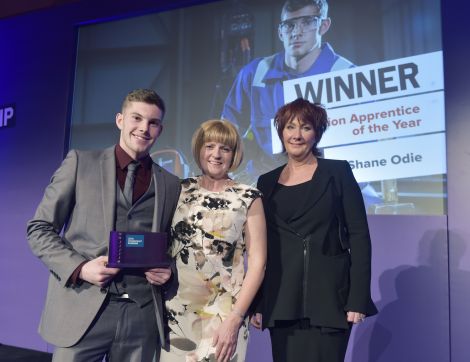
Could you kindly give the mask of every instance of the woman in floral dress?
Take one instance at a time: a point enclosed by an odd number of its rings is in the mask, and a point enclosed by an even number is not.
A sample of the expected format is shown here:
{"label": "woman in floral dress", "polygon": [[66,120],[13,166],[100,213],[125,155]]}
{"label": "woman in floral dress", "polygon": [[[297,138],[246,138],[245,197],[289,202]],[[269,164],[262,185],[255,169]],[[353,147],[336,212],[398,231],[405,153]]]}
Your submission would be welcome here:
{"label": "woman in floral dress", "polygon": [[[229,122],[221,120],[211,120],[201,124],[193,136],[192,147],[195,160],[202,172],[201,176],[183,180],[181,194],[172,225],[172,254],[176,260],[176,273],[172,289],[167,292],[166,305],[169,329],[169,345],[162,350],[160,361],[244,361],[248,339],[248,309],[263,280],[266,260],[266,227],[260,192],[254,188],[231,180],[228,174],[240,165],[243,154],[241,139],[235,127]],[[247,268],[245,273],[244,257],[246,252]]]}

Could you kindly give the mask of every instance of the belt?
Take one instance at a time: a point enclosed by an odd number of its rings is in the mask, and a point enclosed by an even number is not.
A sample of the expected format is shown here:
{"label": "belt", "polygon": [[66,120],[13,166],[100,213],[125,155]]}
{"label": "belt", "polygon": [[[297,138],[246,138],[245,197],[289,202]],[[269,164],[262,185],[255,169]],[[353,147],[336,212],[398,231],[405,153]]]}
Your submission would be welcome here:
{"label": "belt", "polygon": [[134,302],[127,293],[124,293],[119,295],[114,293],[109,293],[109,299],[113,301],[131,302]]}

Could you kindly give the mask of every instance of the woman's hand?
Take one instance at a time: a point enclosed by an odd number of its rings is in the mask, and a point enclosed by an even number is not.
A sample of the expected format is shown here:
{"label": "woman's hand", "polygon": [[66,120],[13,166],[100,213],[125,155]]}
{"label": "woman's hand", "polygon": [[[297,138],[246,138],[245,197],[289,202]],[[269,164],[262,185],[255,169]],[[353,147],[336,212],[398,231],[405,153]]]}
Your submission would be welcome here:
{"label": "woman's hand", "polygon": [[347,321],[356,324],[363,322],[365,318],[365,315],[361,313],[357,312],[348,311],[347,314]]}
{"label": "woman's hand", "polygon": [[255,328],[260,329],[261,329],[262,323],[262,314],[260,313],[255,313],[251,318],[251,323]]}
{"label": "woman's hand", "polygon": [[232,312],[222,323],[214,334],[212,346],[216,348],[215,356],[217,361],[222,362],[228,362],[233,355],[236,349],[239,329],[243,320],[240,316]]}

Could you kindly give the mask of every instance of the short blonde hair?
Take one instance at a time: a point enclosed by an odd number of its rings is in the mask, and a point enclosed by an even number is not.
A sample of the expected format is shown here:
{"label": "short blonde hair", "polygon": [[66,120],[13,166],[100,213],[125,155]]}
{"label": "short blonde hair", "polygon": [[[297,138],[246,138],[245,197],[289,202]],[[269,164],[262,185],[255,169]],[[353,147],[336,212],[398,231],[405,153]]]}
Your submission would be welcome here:
{"label": "short blonde hair", "polygon": [[229,171],[231,172],[236,170],[242,162],[243,156],[243,146],[241,138],[235,126],[227,120],[209,120],[204,122],[203,122],[193,135],[192,140],[192,151],[194,159],[200,169],[202,169],[200,161],[200,152],[203,146],[207,142],[217,142],[229,146],[233,152],[232,160]]}

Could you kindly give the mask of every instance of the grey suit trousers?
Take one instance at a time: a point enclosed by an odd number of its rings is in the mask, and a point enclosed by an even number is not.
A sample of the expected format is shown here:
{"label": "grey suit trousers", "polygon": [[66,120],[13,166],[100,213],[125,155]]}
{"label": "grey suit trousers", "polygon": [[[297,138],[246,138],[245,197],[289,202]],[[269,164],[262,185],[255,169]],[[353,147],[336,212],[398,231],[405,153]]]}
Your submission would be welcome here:
{"label": "grey suit trousers", "polygon": [[108,297],[100,311],[90,327],[80,341],[74,346],[65,348],[57,347],[54,353],[53,362],[102,362],[104,357],[106,361],[115,362],[151,362],[155,354],[159,355],[160,347],[159,338],[153,303],[149,303],[141,308],[135,303],[131,301],[121,301],[113,300]]}

